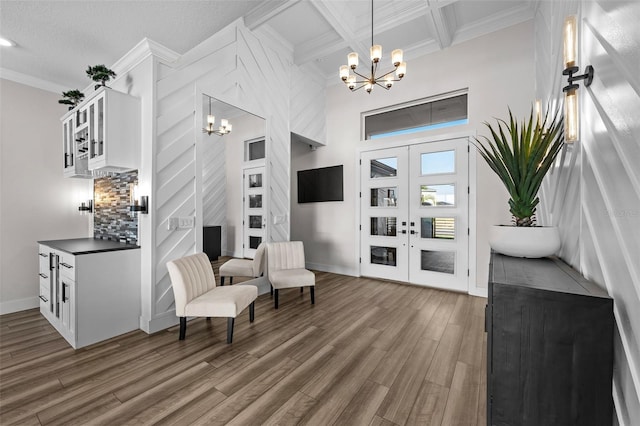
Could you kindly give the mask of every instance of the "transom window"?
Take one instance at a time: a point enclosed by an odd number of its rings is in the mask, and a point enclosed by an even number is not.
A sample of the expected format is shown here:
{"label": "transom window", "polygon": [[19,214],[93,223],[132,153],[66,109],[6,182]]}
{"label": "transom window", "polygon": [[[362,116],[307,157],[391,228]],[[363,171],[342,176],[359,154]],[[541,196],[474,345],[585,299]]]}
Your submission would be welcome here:
{"label": "transom window", "polygon": [[364,115],[364,135],[366,140],[419,132],[445,127],[468,124],[468,97],[466,93],[441,99],[426,101],[419,101],[403,106],[397,106],[392,109]]}

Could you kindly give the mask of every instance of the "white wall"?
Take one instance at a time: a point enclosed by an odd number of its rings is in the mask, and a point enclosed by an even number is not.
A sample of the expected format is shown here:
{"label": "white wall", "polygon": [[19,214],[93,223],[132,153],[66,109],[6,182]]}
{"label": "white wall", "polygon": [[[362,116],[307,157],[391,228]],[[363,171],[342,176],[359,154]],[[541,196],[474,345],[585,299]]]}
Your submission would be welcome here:
{"label": "white wall", "polygon": [[575,1],[571,2],[544,2],[536,17],[536,82],[538,96],[544,101],[562,99],[561,87],[567,83],[562,77],[562,23],[566,15],[578,13],[582,47],[579,62],[582,71],[589,63],[595,68],[594,81],[589,88],[580,87],[581,109],[581,140],[568,148],[558,161],[542,192],[545,220],[559,226],[562,238],[561,257],[588,278],[600,284],[613,297],[616,328],[614,343],[615,358],[613,392],[617,419],[620,424],[635,425],[640,419],[640,250],[640,105],[640,28],[637,23],[640,18],[640,3],[636,1]]}
{"label": "white wall", "polygon": [[[358,240],[356,236],[357,179],[356,150],[365,146],[374,149],[385,142],[371,141],[360,142],[360,112],[467,88],[469,95],[468,125],[425,133],[429,135],[457,132],[486,134],[482,122],[507,116],[509,107],[518,115],[528,113],[534,99],[534,71],[533,22],[529,21],[408,62],[407,75],[388,92],[377,88],[369,95],[362,91],[352,93],[341,83],[327,89],[327,146],[311,151],[308,146],[294,144],[292,151],[292,169],[291,238],[305,241],[306,261],[317,269],[354,275],[358,274]],[[478,155],[477,170],[477,287],[486,292],[488,274],[489,252],[487,233],[490,225],[509,222],[506,190]],[[297,189],[295,179],[297,170],[329,166],[344,164],[345,202],[297,204],[295,196]]]}
{"label": "white wall", "polygon": [[62,178],[62,133],[59,119],[68,109],[57,102],[61,95],[27,86],[0,78],[0,314],[38,307],[38,247],[36,241],[91,236],[90,215],[81,215],[77,208],[81,202],[92,198],[92,180]]}

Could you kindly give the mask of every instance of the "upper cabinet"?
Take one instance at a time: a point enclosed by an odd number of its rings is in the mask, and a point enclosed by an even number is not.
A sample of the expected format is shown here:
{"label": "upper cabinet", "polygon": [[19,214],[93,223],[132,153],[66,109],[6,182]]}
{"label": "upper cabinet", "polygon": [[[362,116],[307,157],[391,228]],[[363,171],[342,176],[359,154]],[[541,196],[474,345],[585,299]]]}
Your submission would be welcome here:
{"label": "upper cabinet", "polygon": [[112,172],[122,172],[138,168],[140,143],[140,102],[138,98],[105,87],[101,87],[88,99],[62,117],[64,164],[64,177],[91,177],[93,170]]}

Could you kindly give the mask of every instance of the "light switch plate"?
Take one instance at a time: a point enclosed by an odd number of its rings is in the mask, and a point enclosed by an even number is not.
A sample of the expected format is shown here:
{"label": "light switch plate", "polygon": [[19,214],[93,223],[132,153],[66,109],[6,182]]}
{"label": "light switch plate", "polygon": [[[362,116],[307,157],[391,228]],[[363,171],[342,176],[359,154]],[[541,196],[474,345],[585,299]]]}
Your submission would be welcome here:
{"label": "light switch plate", "polygon": [[195,221],[193,216],[189,216],[191,217],[180,217],[179,220],[178,227],[182,229],[188,228],[192,228],[194,227],[194,223]]}

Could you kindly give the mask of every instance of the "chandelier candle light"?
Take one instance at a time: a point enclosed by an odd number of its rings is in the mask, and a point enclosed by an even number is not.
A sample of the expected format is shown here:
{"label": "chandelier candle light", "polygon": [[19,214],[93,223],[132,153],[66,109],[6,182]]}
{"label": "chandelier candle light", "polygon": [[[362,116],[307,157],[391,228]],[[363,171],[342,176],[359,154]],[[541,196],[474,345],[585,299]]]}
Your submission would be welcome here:
{"label": "chandelier candle light", "polygon": [[203,132],[209,135],[214,134],[221,136],[225,136],[224,135],[232,132],[232,124],[229,123],[227,119],[221,119],[219,128],[214,128],[215,121],[215,117],[211,111],[211,104],[212,98],[208,96],[209,100],[209,112],[207,116],[207,123],[206,127],[202,129]]}
{"label": "chandelier candle light", "polygon": [[[371,62],[370,75],[366,76],[356,71],[359,62],[357,53],[353,52],[348,55],[348,65],[342,65],[339,70],[339,74],[341,79],[348,87],[352,92],[364,87],[367,93],[371,92],[375,84],[388,90],[392,87],[393,83],[403,78],[406,72],[406,62],[403,62],[403,51],[399,49],[392,50],[392,61],[394,69],[381,75],[375,76],[378,69],[378,64],[382,56],[382,45],[374,45],[373,34],[373,0],[371,0],[371,41],[370,56]],[[397,78],[394,78],[393,72]]]}

